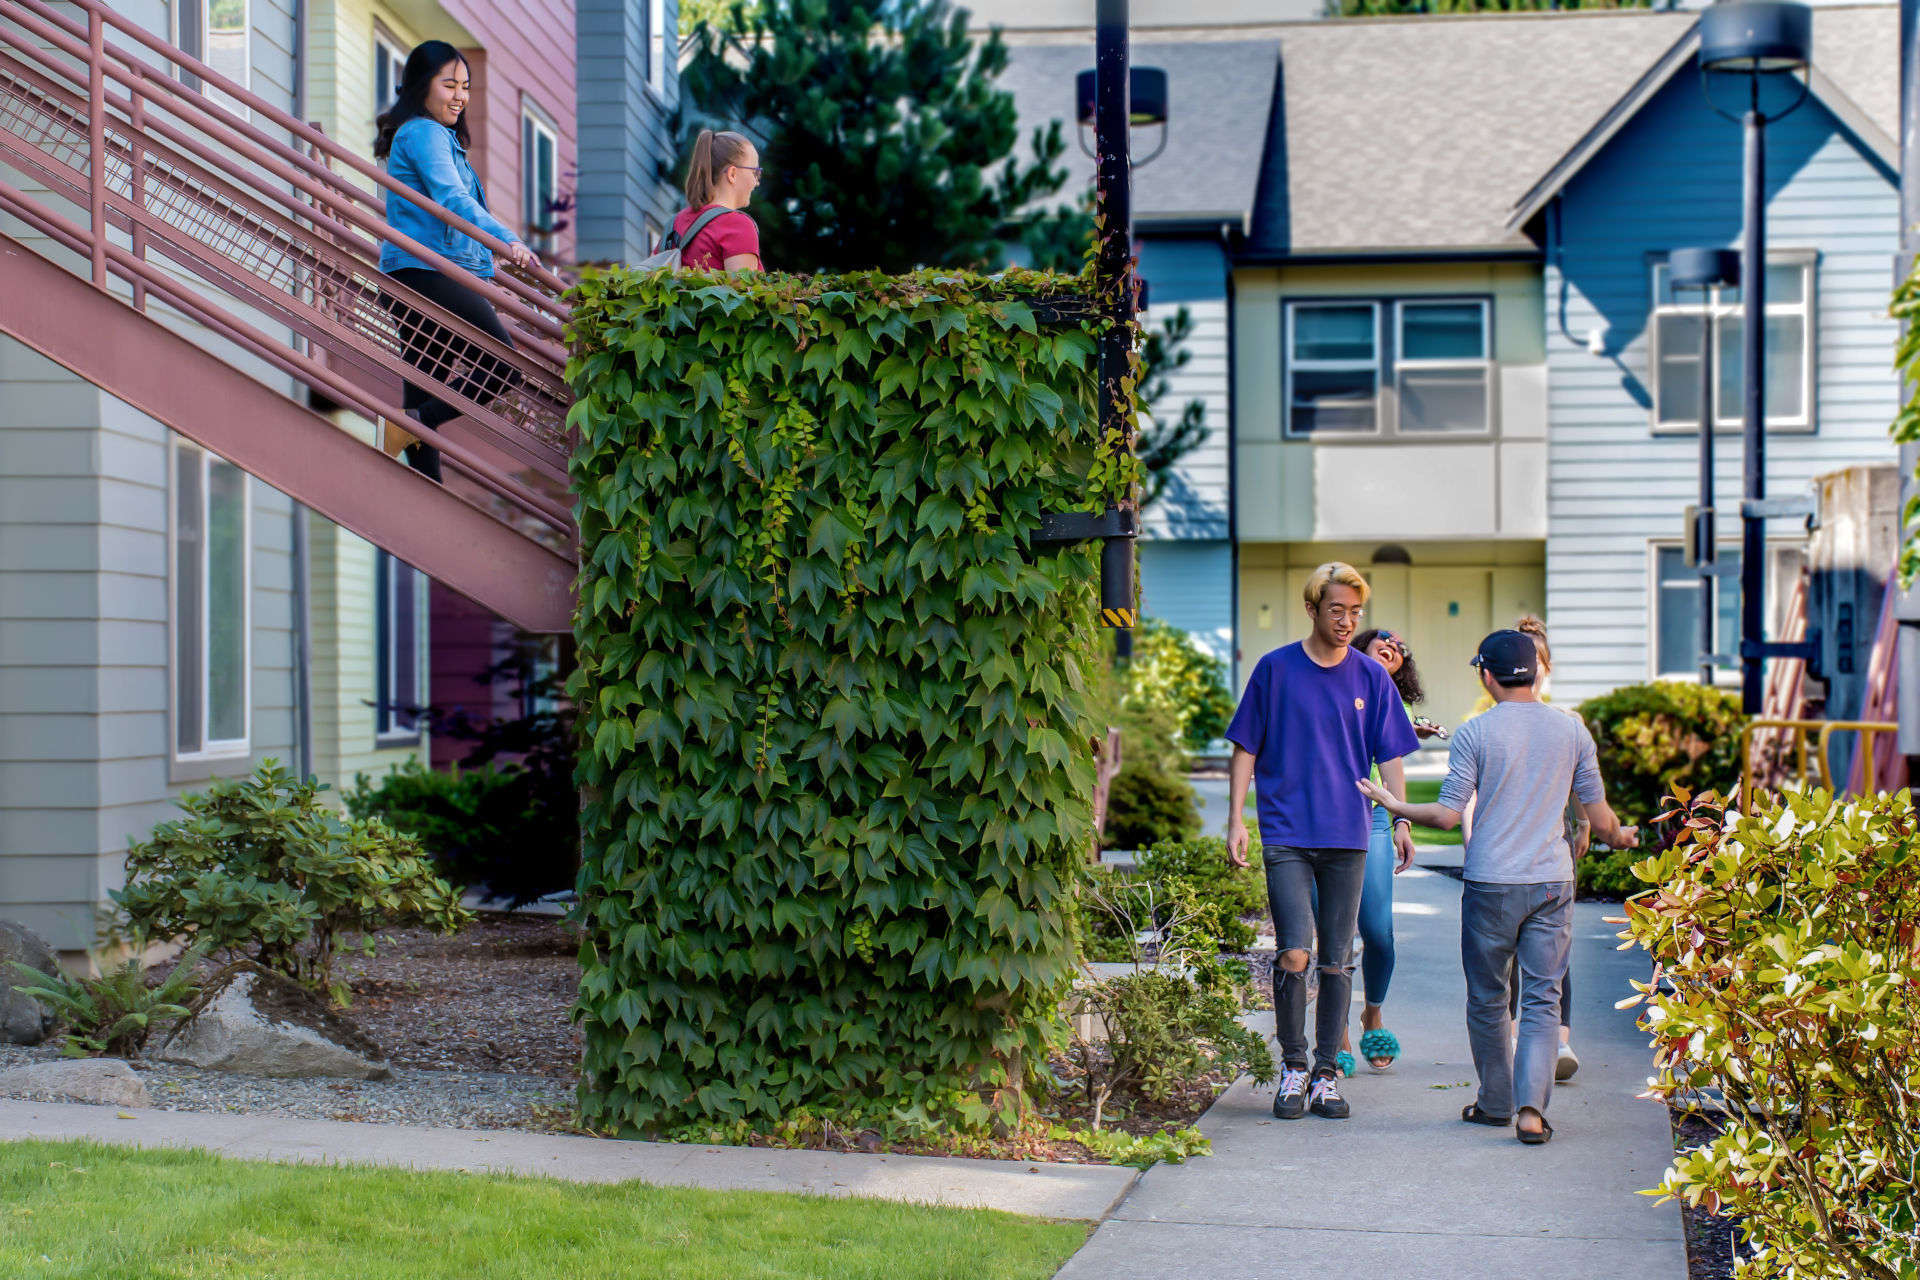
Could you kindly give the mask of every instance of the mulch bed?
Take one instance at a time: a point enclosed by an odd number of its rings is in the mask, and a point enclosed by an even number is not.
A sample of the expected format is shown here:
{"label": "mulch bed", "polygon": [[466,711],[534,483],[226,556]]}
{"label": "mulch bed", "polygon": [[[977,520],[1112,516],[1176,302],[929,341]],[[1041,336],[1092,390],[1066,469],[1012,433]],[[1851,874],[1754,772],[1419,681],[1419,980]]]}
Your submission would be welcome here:
{"label": "mulch bed", "polygon": [[[394,1065],[435,1070],[497,1072],[575,1079],[583,1038],[568,1016],[577,996],[579,931],[563,920],[541,916],[483,914],[475,924],[446,939],[415,928],[388,930],[376,935],[374,957],[343,950],[335,969],[353,993],[348,1015],[385,1049]],[[1026,1133],[968,1142],[962,1151],[909,1144],[884,1144],[874,1132],[830,1130],[809,1144],[821,1149],[967,1155],[1015,1159],[1105,1163],[1078,1142],[1057,1140],[1031,1130],[1088,1118],[1074,1088],[1067,1088]],[[1138,1097],[1108,1102],[1102,1128],[1140,1135],[1186,1127],[1199,1118],[1231,1081],[1209,1076],[1161,1103]],[[1071,1086],[1080,1071],[1062,1058],[1052,1063],[1056,1075]]]}
{"label": "mulch bed", "polygon": [[[1689,1206],[1682,1202],[1680,1207],[1688,1261],[1688,1280],[1733,1280],[1736,1253],[1744,1257],[1748,1252],[1745,1246],[1736,1244],[1738,1220],[1722,1216]],[[1712,1141],[1723,1131],[1720,1122],[1711,1115],[1669,1107],[1676,1154],[1687,1152]]]}

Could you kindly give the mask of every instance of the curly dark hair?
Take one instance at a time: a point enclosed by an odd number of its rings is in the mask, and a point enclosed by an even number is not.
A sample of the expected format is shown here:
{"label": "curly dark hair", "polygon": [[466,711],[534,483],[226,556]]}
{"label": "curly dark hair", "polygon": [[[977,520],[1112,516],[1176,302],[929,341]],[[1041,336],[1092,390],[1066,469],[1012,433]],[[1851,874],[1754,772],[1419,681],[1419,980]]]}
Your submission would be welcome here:
{"label": "curly dark hair", "polygon": [[1365,653],[1374,640],[1384,637],[1399,648],[1403,662],[1392,678],[1403,701],[1410,705],[1424,702],[1425,694],[1414,658],[1404,639],[1392,631],[1382,628],[1372,628],[1358,634],[1351,643],[1353,648]]}

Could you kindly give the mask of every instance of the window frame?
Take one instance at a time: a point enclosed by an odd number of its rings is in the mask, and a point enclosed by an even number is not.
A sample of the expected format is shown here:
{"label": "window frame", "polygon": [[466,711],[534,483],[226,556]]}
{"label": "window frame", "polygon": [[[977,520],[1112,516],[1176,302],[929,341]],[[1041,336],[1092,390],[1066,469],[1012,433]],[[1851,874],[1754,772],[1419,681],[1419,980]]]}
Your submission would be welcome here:
{"label": "window frame", "polygon": [[644,36],[645,60],[643,79],[646,88],[664,103],[668,102],[667,32],[665,0],[642,0],[640,11],[646,23],[646,31]]}
{"label": "window frame", "polygon": [[[536,219],[534,210],[537,204],[542,217],[550,217],[553,203],[558,200],[560,177],[560,151],[558,126],[531,99],[523,96],[521,114],[520,194],[521,198],[523,230],[529,244],[543,254],[550,252],[557,234],[550,225],[543,225]],[[539,143],[543,139],[550,145],[552,157],[548,188],[544,193],[536,193],[533,189],[538,180]]]}
{"label": "window frame", "polygon": [[[1385,333],[1382,312],[1385,303],[1373,296],[1283,299],[1282,350],[1282,395],[1283,435],[1285,439],[1321,442],[1334,439],[1376,438],[1384,433],[1386,423],[1381,393],[1386,381]],[[1296,430],[1294,423],[1294,377],[1297,372],[1355,372],[1369,369],[1374,375],[1374,419],[1372,427],[1366,430],[1315,432]],[[1294,356],[1298,314],[1304,310],[1323,310],[1364,306],[1371,310],[1373,329],[1373,360],[1366,362],[1355,360],[1302,360]]]}
{"label": "window frame", "polygon": [[[1390,435],[1427,440],[1484,439],[1492,436],[1495,411],[1495,390],[1491,299],[1485,297],[1433,295],[1396,297],[1392,302],[1394,317],[1394,343],[1390,358],[1394,399]],[[1403,412],[1402,374],[1406,370],[1454,370],[1466,368],[1478,369],[1483,379],[1485,418],[1479,429],[1407,428]],[[1409,307],[1474,305],[1480,310],[1482,355],[1477,359],[1411,359],[1401,355],[1405,350],[1405,317]]]}
{"label": "window frame", "polygon": [[[408,53],[401,41],[396,38],[382,25],[376,22],[373,35],[374,69],[374,117],[379,116],[390,108],[400,89]],[[383,102],[378,91],[381,71],[390,68],[393,94]]]}
{"label": "window frame", "polygon": [[[1646,653],[1645,665],[1648,680],[1698,681],[1698,663],[1679,670],[1661,671],[1659,645],[1662,580],[1660,576],[1661,551],[1683,550],[1683,539],[1662,537],[1647,540]],[[1806,545],[1804,538],[1784,536],[1768,538],[1765,544],[1768,567],[1767,624],[1769,635],[1777,638],[1781,611],[1791,582],[1783,576],[1784,560],[1796,551],[1805,557]],[[1716,667],[1713,686],[1738,688],[1741,680],[1741,666]],[[1726,553],[1740,554],[1742,547],[1738,537],[1717,539],[1718,563],[1725,563]],[[1716,634],[1716,648],[1724,654],[1736,651],[1739,638]],[[1697,584],[1698,573],[1687,576]]]}
{"label": "window frame", "polygon": [[[1797,316],[1801,319],[1804,344],[1801,371],[1801,414],[1795,418],[1778,415],[1769,408],[1764,426],[1767,431],[1809,435],[1817,432],[1817,295],[1820,253],[1816,250],[1797,248],[1769,249],[1767,267],[1793,266],[1802,272],[1803,284],[1799,303],[1783,304],[1768,300],[1765,317]],[[1660,303],[1660,275],[1668,268],[1668,254],[1649,255],[1647,266],[1649,312],[1646,327],[1648,347],[1647,381],[1650,403],[1648,408],[1650,432],[1657,436],[1698,436],[1698,422],[1662,422],[1660,401],[1661,365],[1660,322],[1663,317],[1704,316],[1706,303]],[[1743,431],[1743,406],[1738,406],[1732,418],[1721,416],[1716,403],[1715,436]],[[1722,303],[1714,313],[1716,325],[1727,318],[1744,319],[1744,302]],[[1715,390],[1717,397],[1720,380],[1716,369]]]}
{"label": "window frame", "polygon": [[[211,628],[210,576],[212,479],[213,462],[234,465],[182,437],[172,436],[168,455],[167,504],[168,749],[171,761],[178,763],[208,762],[250,758],[252,750],[254,575],[253,557],[254,509],[252,476],[239,468],[241,501],[241,662],[240,707],[242,731],[240,738],[214,739],[208,736],[213,717],[208,638]],[[180,740],[180,582],[179,459],[188,453],[197,456],[200,495],[197,611],[196,624],[200,735],[197,749],[182,750]]]}
{"label": "window frame", "polygon": [[[402,705],[426,706],[429,699],[419,696],[425,691],[428,678],[427,646],[424,642],[426,599],[423,574],[379,548],[375,548],[374,707],[374,735],[376,747],[418,746],[425,736],[425,717],[413,716],[411,724],[402,725],[399,709]],[[396,684],[401,665],[397,652],[399,634],[395,626],[397,594],[403,587],[413,596],[411,645],[414,701],[403,705]]]}
{"label": "window frame", "polygon": [[[168,24],[172,43],[190,56],[210,66],[214,65],[211,56],[211,6],[219,0],[173,0],[169,5]],[[242,75],[234,78],[244,90],[252,91],[252,36],[252,0],[237,0],[241,7],[241,30],[244,34],[245,55]],[[174,73],[184,85],[203,95],[217,94],[199,76],[177,67]],[[245,118],[251,119],[251,109],[242,103],[220,95],[221,104]]]}

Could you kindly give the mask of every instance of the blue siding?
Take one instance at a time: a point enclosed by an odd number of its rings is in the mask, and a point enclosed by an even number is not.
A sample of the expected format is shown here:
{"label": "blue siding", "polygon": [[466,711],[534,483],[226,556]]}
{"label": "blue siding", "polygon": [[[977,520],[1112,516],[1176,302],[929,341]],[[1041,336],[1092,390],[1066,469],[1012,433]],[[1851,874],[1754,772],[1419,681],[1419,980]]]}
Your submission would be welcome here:
{"label": "blue siding", "polygon": [[[1561,696],[1577,698],[1648,678],[1650,671],[1649,543],[1679,536],[1683,509],[1697,494],[1697,438],[1653,435],[1649,420],[1650,255],[1691,244],[1739,246],[1742,148],[1739,127],[1710,112],[1691,67],[1677,77],[1573,179],[1560,198],[1558,236],[1550,209],[1545,318],[1549,367],[1549,468],[1548,604]],[[1767,130],[1769,250],[1815,251],[1813,433],[1771,433],[1768,442],[1768,492],[1799,493],[1811,477],[1843,466],[1893,460],[1887,429],[1900,400],[1891,362],[1898,329],[1887,313],[1898,234],[1897,195],[1891,175],[1815,100]],[[1739,436],[1721,434],[1716,480],[1722,539],[1738,537]],[[1605,353],[1589,354],[1587,335],[1604,329]]]}
{"label": "blue siding", "polygon": [[664,232],[681,203],[671,184],[675,147],[670,120],[678,94],[678,0],[665,0],[663,25],[666,35],[662,82],[657,89],[647,84],[646,0],[580,0],[577,6],[579,202],[577,225],[579,258],[584,261],[635,261],[647,254],[646,222]]}
{"label": "blue siding", "polygon": [[1141,606],[1144,615],[1165,621],[1191,633],[1198,644],[1231,665],[1233,654],[1233,561],[1229,543],[1224,541],[1143,541],[1138,544]]}
{"label": "blue siding", "polygon": [[1228,455],[1228,263],[1224,249],[1216,240],[1147,238],[1141,251],[1141,272],[1149,284],[1150,309],[1141,319],[1150,328],[1157,328],[1184,306],[1190,312],[1194,329],[1184,348],[1191,356],[1186,366],[1170,376],[1168,393],[1158,407],[1170,418],[1177,418],[1189,401],[1200,398],[1205,404],[1208,435],[1201,445],[1178,462],[1163,494],[1146,512],[1143,529],[1148,538],[1223,539],[1229,536],[1227,517]]}

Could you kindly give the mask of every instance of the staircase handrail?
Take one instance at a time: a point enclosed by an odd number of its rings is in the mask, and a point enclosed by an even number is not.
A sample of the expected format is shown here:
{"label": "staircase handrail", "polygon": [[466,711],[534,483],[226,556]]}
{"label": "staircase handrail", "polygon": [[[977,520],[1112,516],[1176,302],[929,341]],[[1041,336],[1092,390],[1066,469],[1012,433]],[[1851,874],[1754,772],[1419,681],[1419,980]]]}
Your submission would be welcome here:
{"label": "staircase handrail", "polygon": [[[510,245],[389,175],[384,168],[370,162],[109,8],[102,0],[62,0],[68,6],[80,10],[276,124],[342,164],[500,254],[510,251]],[[384,201],[376,206],[372,195],[301,151],[247,122],[227,115],[201,93],[132,60],[121,50],[108,48],[104,51],[129,64],[126,70],[107,65],[102,69],[133,92],[150,84],[198,116],[229,132],[241,132],[306,172],[326,188],[381,209],[378,235],[399,244],[406,239],[384,222]],[[564,320],[567,310],[558,298],[570,285],[544,265],[524,269],[544,290],[507,274],[505,287],[457,268],[450,273],[472,288],[506,302],[517,315],[521,299]],[[16,13],[14,21],[84,62],[91,61],[85,25],[42,0],[0,0],[8,8],[28,8],[40,19]],[[545,316],[538,318],[538,328],[559,338],[562,326]],[[412,253],[411,240],[402,245]]]}

